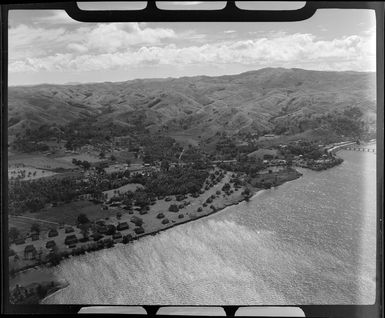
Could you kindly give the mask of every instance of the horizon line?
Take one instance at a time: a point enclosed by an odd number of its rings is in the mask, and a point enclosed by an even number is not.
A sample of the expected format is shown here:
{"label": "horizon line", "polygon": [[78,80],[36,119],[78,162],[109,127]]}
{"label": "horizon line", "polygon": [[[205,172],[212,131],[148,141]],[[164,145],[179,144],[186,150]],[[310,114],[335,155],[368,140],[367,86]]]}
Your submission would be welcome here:
{"label": "horizon line", "polygon": [[259,71],[267,69],[273,69],[296,70],[319,72],[346,73],[350,72],[351,73],[376,73],[376,71],[365,71],[345,70],[341,71],[331,70],[319,70],[299,68],[294,67],[290,68],[280,67],[263,67],[263,68],[251,70],[239,73],[218,75],[212,76],[203,74],[199,75],[187,76],[171,77],[173,76],[165,77],[152,77],[136,78],[127,80],[115,81],[86,82],[77,82],[55,83],[49,83],[27,84],[8,85],[8,88],[23,87],[28,87],[45,86],[43,85],[52,86],[66,86],[87,85],[109,83],[113,83],[113,84],[130,82],[144,80],[150,81],[151,80],[166,80],[187,78],[206,77],[213,78],[217,77],[230,76],[235,76]]}

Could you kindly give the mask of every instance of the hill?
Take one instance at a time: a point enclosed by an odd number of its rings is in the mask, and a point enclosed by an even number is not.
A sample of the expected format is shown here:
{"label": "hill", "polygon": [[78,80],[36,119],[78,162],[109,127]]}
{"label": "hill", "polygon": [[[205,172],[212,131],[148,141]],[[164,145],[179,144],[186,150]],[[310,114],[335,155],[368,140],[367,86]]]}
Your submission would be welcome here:
{"label": "hill", "polygon": [[28,128],[37,128],[44,124],[66,125],[78,119],[91,119],[104,124],[111,123],[125,127],[139,127],[156,133],[161,132],[172,135],[184,134],[207,139],[224,130],[227,134],[254,133],[296,134],[312,130],[342,125],[340,121],[333,123],[340,113],[346,117],[359,116],[368,127],[374,127],[376,115],[375,73],[314,71],[298,69],[266,68],[236,75],[212,77],[205,76],[159,79],[142,79],[116,83],[102,83],[64,85],[45,85],[9,88],[9,111],[8,120],[10,137],[22,133]]}

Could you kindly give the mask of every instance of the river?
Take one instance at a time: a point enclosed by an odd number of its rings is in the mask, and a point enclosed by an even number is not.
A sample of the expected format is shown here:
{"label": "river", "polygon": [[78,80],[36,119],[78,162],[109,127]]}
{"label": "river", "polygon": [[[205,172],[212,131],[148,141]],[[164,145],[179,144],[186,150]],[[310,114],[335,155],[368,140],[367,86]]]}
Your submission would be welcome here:
{"label": "river", "polygon": [[376,154],[343,150],[337,154],[345,160],[341,165],[328,170],[319,172],[302,169],[303,177],[275,188],[259,192],[248,202],[244,202],[207,217],[171,229],[152,237],[146,237],[134,243],[96,252],[64,261],[54,272],[58,279],[66,279],[70,285],[45,299],[44,303],[123,304],[221,305],[226,304],[250,305],[351,304],[373,304],[375,299],[376,213]]}

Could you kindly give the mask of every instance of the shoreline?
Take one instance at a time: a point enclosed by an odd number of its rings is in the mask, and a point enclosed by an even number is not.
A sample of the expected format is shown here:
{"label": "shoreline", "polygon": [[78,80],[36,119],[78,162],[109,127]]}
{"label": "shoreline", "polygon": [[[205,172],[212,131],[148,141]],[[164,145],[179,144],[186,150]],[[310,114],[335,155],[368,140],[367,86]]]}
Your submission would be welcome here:
{"label": "shoreline", "polygon": [[[208,217],[224,210],[225,208],[237,205],[244,201],[248,202],[251,199],[268,189],[256,187],[248,183],[235,192],[228,196],[217,197],[217,202],[212,202],[215,208],[216,209],[212,209],[207,205],[207,209],[200,212],[193,212],[193,215],[185,213],[186,218],[182,220],[172,223],[168,226],[137,235],[134,236],[127,244],[134,243],[141,238],[149,236],[155,236],[169,229],[206,217]],[[27,268],[15,273],[14,280],[20,274],[42,270],[42,271],[46,270],[53,271],[54,266],[37,265],[31,268]],[[297,171],[297,177],[286,180],[270,188],[273,189],[285,183],[299,179],[303,174]],[[242,189],[247,188],[251,191],[249,195],[241,194]],[[212,188],[215,194],[215,190],[222,187],[222,183],[219,183]],[[69,286],[69,282],[65,281],[68,285],[64,285],[53,293],[55,293]],[[62,284],[63,279],[58,280],[53,277],[53,282]],[[114,246],[127,245],[120,242],[114,244]],[[204,202],[203,198],[200,200],[195,200],[197,204]],[[39,303],[45,299],[54,294],[50,294],[41,299]],[[72,256],[68,259],[71,259],[77,256]],[[228,172],[227,176],[228,176],[232,173]],[[90,251],[85,254],[93,253]],[[154,215],[152,215],[154,219],[156,219]],[[219,206],[215,206],[216,203]],[[178,212],[184,212],[183,210]]]}
{"label": "shoreline", "polygon": [[[124,245],[133,244],[142,238],[150,236],[155,236],[167,230],[175,227],[181,225],[207,217],[209,217],[220,212],[222,212],[229,207],[238,205],[243,202],[248,202],[250,201],[245,199],[247,198],[242,195],[243,199],[239,198],[239,200],[234,201],[230,204],[226,204],[222,207],[215,210],[210,213],[201,215],[195,218],[186,220],[179,223],[174,224],[168,227],[151,232],[146,233],[136,237],[126,244],[118,243],[120,245],[115,245],[112,247]],[[294,179],[288,180],[268,189],[254,187],[248,184],[248,188],[249,188],[251,192],[248,198],[251,199],[255,198],[262,193],[268,190],[271,190],[284,184],[289,183],[298,179],[304,174],[300,173],[299,177]],[[69,284],[59,289],[43,298],[40,303],[57,293],[61,290],[66,288],[71,285],[67,282]],[[88,252],[86,253],[92,253]]]}
{"label": "shoreline", "polygon": [[[156,230],[151,232],[145,233],[139,236],[134,237],[131,241],[126,244],[122,243],[118,243],[111,247],[112,249],[117,246],[132,244],[141,239],[150,236],[155,236],[172,228],[195,221],[202,218],[211,216],[219,212],[221,212],[226,208],[240,204],[242,202],[247,202],[245,198],[233,202],[230,204],[226,204],[222,207],[215,210],[210,213],[200,215],[194,218],[189,219],[173,224],[168,227]],[[65,289],[71,285],[66,281],[67,285],[62,288],[60,288],[53,293],[48,295],[42,299],[41,299],[39,303],[47,299],[63,289]],[[261,191],[267,189],[260,189],[256,190],[252,190],[252,194],[251,198]],[[53,267],[49,267],[37,266],[37,268],[26,269],[26,271],[31,270],[37,270],[43,268],[55,268]],[[92,252],[86,252],[85,255],[89,253],[94,253]],[[289,182],[294,180],[290,180]]]}

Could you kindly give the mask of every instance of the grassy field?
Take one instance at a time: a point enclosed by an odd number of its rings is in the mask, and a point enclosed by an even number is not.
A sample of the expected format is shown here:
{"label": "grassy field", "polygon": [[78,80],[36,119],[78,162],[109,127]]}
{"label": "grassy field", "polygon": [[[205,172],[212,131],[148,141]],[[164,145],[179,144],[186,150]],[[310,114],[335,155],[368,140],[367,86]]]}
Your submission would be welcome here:
{"label": "grassy field", "polygon": [[62,161],[55,158],[48,157],[42,154],[10,154],[8,158],[8,167],[20,166],[31,167],[46,170],[50,170],[58,168],[72,169],[77,167],[70,162]]}
{"label": "grassy field", "polygon": [[35,223],[39,224],[41,231],[45,231],[49,230],[52,226],[49,224],[44,222],[34,221],[32,220],[19,218],[9,215],[8,220],[9,228],[14,227],[18,229],[22,236],[23,235],[24,235],[31,232],[31,226],[34,222]]}
{"label": "grassy field", "polygon": [[82,153],[80,154],[71,154],[64,156],[55,158],[56,161],[67,163],[71,163],[73,159],[84,161],[87,161],[91,163],[98,162],[105,160],[106,159],[100,159],[96,154],[86,153]]}
{"label": "grassy field", "polygon": [[111,215],[111,210],[102,210],[101,205],[99,204],[95,204],[89,201],[82,200],[65,204],[55,207],[45,208],[38,212],[25,214],[27,216],[33,218],[72,225],[75,225],[77,220],[77,216],[82,213],[86,214],[90,220],[95,220],[107,217]]}
{"label": "grassy field", "polygon": [[199,142],[199,137],[198,139],[197,135],[191,134],[185,133],[187,134],[179,133],[171,133],[168,135],[176,140],[176,142],[177,142],[184,147],[185,147],[189,146],[187,145],[198,146]]}
{"label": "grassy field", "polygon": [[[9,167],[8,170],[8,176],[9,180],[17,179],[22,180],[32,180],[51,176],[56,174],[57,173],[47,170],[38,169],[33,167],[22,167],[24,168]],[[24,178],[20,178],[22,174],[22,170],[23,171],[25,172],[25,176]]]}
{"label": "grassy field", "polygon": [[103,194],[107,194],[107,199],[109,199],[114,196],[114,191],[118,191],[118,193],[122,194],[128,191],[130,191],[135,192],[138,187],[144,187],[140,184],[128,184],[119,188],[106,191],[103,192]]}

